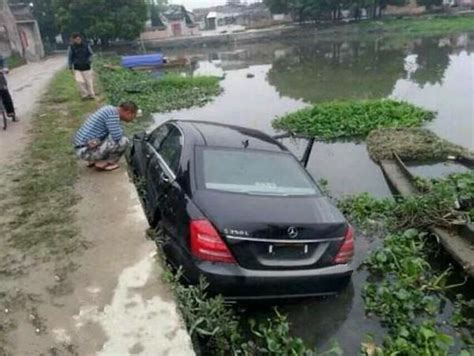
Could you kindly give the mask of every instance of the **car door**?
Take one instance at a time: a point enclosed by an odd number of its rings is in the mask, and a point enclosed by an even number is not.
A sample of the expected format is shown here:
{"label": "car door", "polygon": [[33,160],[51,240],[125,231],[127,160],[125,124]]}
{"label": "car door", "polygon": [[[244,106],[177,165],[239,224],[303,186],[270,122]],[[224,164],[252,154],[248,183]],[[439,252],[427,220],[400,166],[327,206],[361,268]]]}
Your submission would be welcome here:
{"label": "car door", "polygon": [[175,181],[176,177],[182,150],[182,135],[178,128],[172,124],[166,124],[160,133],[166,132],[165,136],[158,134],[150,138],[148,150],[150,158],[147,169],[147,180],[150,203],[150,209],[153,213],[159,210],[162,214],[164,208],[167,207],[167,201],[168,193]]}
{"label": "car door", "polygon": [[163,140],[167,135],[170,127],[166,124],[157,128],[144,138],[140,139],[140,136],[135,140],[134,138],[134,147],[136,151],[135,156],[139,157],[138,158],[136,163],[139,170],[140,174],[146,178],[147,169],[155,151],[156,153],[160,145]]}

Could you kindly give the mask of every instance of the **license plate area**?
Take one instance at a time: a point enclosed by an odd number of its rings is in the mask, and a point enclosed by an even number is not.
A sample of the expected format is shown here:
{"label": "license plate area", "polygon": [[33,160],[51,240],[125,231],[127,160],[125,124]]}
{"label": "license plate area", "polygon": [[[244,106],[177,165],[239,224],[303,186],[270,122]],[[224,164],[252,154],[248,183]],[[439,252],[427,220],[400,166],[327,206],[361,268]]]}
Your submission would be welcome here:
{"label": "license plate area", "polygon": [[308,244],[292,244],[276,243],[272,243],[267,246],[268,257],[275,257],[283,259],[292,259],[306,257],[310,253],[310,248]]}

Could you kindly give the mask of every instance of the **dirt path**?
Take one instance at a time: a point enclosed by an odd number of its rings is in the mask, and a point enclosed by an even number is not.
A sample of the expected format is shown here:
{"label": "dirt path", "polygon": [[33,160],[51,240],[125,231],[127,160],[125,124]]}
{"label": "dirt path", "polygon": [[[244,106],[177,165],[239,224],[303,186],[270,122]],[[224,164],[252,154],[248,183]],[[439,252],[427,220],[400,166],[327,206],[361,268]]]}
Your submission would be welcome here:
{"label": "dirt path", "polygon": [[[129,183],[125,168],[118,171],[104,174],[82,167],[76,189],[81,198],[76,210],[79,237],[85,248],[56,259],[33,259],[16,251],[6,254],[8,261],[2,263],[10,268],[0,270],[0,350],[12,355],[109,355],[117,356],[133,354],[148,355],[193,355],[192,345],[167,284],[161,280],[161,264],[157,263],[154,243],[145,239],[147,225],[133,185]],[[28,139],[27,129],[37,101],[51,78],[64,64],[64,58],[52,58],[42,63],[34,64],[15,70],[10,76],[11,88],[21,122],[10,125],[9,130],[0,134],[0,164],[4,165],[19,157]],[[0,180],[4,180],[7,174],[0,170]]]}
{"label": "dirt path", "polygon": [[78,223],[81,228],[81,236],[88,246],[87,250],[64,267],[55,271],[55,282],[47,284],[50,301],[39,306],[38,313],[43,318],[47,334],[40,343],[31,343],[31,331],[20,335],[22,347],[19,352],[26,355],[39,347],[45,350],[52,347],[62,353],[66,350],[79,355],[126,355],[130,354],[151,355],[193,355],[192,347],[169,288],[161,279],[162,269],[156,260],[155,245],[145,239],[147,224],[135,191],[129,182],[125,169],[108,174],[100,173],[83,167],[77,191],[83,197],[78,205]]}
{"label": "dirt path", "polygon": [[27,133],[31,116],[34,112],[42,93],[52,78],[66,63],[64,57],[53,57],[44,61],[36,63],[32,63],[15,69],[9,74],[8,79],[10,91],[14,101],[18,118],[21,121],[17,123],[10,123],[7,131],[0,130],[0,165],[7,163],[18,157],[18,154],[27,142]]}

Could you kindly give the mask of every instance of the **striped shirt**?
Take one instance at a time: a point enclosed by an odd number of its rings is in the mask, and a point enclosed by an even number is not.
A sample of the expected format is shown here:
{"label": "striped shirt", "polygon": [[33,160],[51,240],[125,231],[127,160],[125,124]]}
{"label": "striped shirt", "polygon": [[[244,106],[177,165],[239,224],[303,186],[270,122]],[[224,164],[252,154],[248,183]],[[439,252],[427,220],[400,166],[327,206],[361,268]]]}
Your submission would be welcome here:
{"label": "striped shirt", "polygon": [[97,139],[104,140],[110,135],[113,140],[117,142],[121,140],[124,135],[123,129],[120,123],[119,113],[117,108],[109,105],[103,107],[89,117],[86,121],[76,133],[74,139],[74,146],[81,146],[86,145],[90,140]]}

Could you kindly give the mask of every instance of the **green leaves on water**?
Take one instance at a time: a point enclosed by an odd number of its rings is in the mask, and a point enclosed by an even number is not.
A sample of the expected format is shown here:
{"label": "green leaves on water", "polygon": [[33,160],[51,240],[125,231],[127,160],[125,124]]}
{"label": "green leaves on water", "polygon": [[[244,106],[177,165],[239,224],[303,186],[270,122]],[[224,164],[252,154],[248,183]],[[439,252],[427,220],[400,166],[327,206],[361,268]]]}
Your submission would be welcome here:
{"label": "green leaves on water", "polygon": [[[421,180],[416,184],[422,186],[424,194],[397,201],[386,199],[376,199],[367,194],[358,195],[340,201],[339,206],[343,212],[359,225],[366,226],[371,222],[381,222],[391,233],[383,239],[383,245],[371,253],[364,263],[372,274],[370,281],[363,289],[363,294],[366,310],[370,314],[378,316],[388,329],[388,333],[381,347],[370,341],[362,344],[362,351],[368,355],[448,355],[455,340],[447,332],[453,335],[453,327],[472,328],[473,322],[468,315],[472,314],[474,303],[458,298],[451,312],[445,310],[446,291],[456,286],[447,285],[453,270],[437,271],[430,263],[433,249],[426,234],[412,228],[423,229],[431,225],[441,225],[449,227],[454,223],[473,221],[469,213],[472,209],[474,202],[474,173],[466,172],[435,180]],[[470,334],[461,332],[461,338],[466,346],[472,343]],[[451,317],[446,321],[446,313],[450,313]],[[460,337],[456,335],[458,345]]]}
{"label": "green leaves on water", "polygon": [[371,253],[365,263],[371,272],[383,277],[382,281],[378,283],[370,282],[363,288],[363,297],[367,311],[378,316],[390,330],[384,340],[383,348],[378,348],[374,355],[390,355],[394,353],[402,355],[446,355],[454,342],[453,338],[442,331],[440,327],[434,319],[437,314],[441,313],[443,299],[437,292],[444,290],[450,273],[449,269],[442,273],[438,273],[433,270],[427,260],[426,234],[420,233],[416,230],[408,230],[403,233],[399,233],[388,236],[384,239],[382,247]]}
{"label": "green leaves on water", "polygon": [[[397,231],[412,228],[422,229],[434,225],[448,227],[455,223],[465,223],[472,222],[474,217],[473,211],[474,205],[474,172],[465,172],[451,175],[445,179],[418,180],[417,185],[423,189],[423,194],[396,201],[389,199],[376,199],[365,193],[340,200],[338,206],[346,216],[364,228],[368,228],[376,222],[386,223],[392,230]],[[456,207],[455,201],[460,206]]]}
{"label": "green leaves on water", "polygon": [[433,113],[417,107],[408,103],[391,100],[373,100],[367,101],[329,102],[315,105],[277,119],[272,122],[275,129],[313,136],[322,139],[331,139],[361,137],[365,138],[372,130],[382,128],[416,127],[434,118]]}
{"label": "green leaves on water", "polygon": [[146,113],[164,112],[204,105],[212,100],[215,96],[220,94],[221,90],[219,83],[219,78],[210,76],[185,77],[178,74],[163,74],[159,76],[154,76],[148,72],[131,70],[120,68],[111,68],[104,67],[103,63],[99,62],[98,69],[100,80],[109,100],[112,104],[116,105],[125,100],[131,100],[137,103],[140,108]]}

